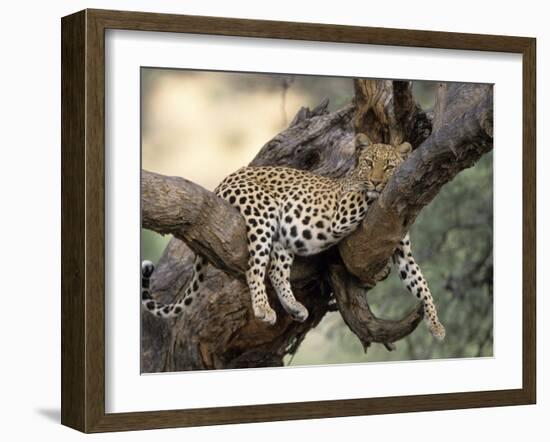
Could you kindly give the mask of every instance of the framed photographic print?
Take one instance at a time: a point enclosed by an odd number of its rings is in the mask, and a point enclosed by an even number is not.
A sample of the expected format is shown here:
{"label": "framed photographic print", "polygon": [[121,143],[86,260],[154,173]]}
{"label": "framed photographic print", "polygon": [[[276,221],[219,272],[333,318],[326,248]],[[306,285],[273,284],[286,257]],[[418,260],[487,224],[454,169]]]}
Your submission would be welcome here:
{"label": "framed photographic print", "polygon": [[111,431],[528,404],[536,399],[535,304],[535,40],[530,38],[97,10],[87,10],[62,18],[62,423],[85,432]]}

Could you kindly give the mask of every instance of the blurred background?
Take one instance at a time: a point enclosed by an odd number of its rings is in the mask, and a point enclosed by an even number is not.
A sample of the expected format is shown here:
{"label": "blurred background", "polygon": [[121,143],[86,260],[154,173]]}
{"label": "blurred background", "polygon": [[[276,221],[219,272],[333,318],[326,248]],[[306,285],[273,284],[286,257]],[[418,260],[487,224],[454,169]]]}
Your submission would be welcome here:
{"label": "blurred background", "polygon": [[[211,190],[227,175],[250,162],[263,145],[287,126],[301,106],[314,107],[327,97],[330,101],[329,110],[335,110],[350,102],[353,97],[352,78],[192,71],[150,68],[141,68],[142,123],[142,168],[162,174],[182,176]],[[295,355],[286,359],[286,365],[299,365],[493,356],[493,158],[491,153],[486,155],[473,167],[462,172],[450,183],[446,185],[431,204],[424,208],[411,230],[413,252],[429,284],[447,334],[444,343],[435,341],[424,324],[406,338],[396,343],[397,350],[389,353],[382,345],[375,345],[365,354],[359,341],[344,323],[338,312],[328,313],[318,327],[310,331]],[[369,293],[369,302],[376,315],[386,318],[399,318],[414,305],[415,301],[403,287],[392,268],[392,275]],[[141,243],[142,259],[149,259],[156,263],[170,238],[142,228]],[[426,110],[432,109],[435,99],[435,82],[415,81],[412,86],[415,99]]]}

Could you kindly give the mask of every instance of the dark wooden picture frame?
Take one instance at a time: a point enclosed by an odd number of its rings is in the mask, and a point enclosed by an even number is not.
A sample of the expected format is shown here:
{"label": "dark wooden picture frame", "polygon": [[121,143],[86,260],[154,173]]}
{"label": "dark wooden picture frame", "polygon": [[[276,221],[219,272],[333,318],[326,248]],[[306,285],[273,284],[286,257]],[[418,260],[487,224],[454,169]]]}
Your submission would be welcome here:
{"label": "dark wooden picture frame", "polygon": [[[62,18],[62,349],[62,423],[84,432],[97,432],[330,417],[528,404],[536,403],[536,179],[535,175],[536,157],[536,40],[532,38],[298,23],[99,10],[86,10]],[[523,334],[523,383],[520,389],[292,403],[124,413],[106,413],[105,407],[105,144],[105,34],[106,29],[115,29],[317,41],[515,53],[522,55],[523,75]]]}

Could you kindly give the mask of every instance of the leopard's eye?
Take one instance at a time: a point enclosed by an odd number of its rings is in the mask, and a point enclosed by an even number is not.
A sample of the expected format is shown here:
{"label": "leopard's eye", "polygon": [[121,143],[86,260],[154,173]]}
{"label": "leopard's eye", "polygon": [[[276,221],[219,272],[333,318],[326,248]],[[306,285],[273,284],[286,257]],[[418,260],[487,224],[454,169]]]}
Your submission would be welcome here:
{"label": "leopard's eye", "polygon": [[390,171],[394,169],[394,166],[390,164],[389,164],[384,167],[384,171],[386,172]]}
{"label": "leopard's eye", "polygon": [[368,159],[365,159],[365,164],[368,168],[372,168],[373,167],[373,163],[372,160]]}

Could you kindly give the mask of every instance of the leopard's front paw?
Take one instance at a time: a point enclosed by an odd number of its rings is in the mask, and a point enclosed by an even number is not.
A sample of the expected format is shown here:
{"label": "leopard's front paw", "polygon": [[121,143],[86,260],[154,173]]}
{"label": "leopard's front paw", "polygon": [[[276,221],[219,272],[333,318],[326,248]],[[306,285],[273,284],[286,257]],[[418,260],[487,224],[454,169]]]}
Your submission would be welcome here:
{"label": "leopard's front paw", "polygon": [[445,337],[445,333],[446,335],[445,327],[439,322],[436,324],[431,325],[430,330],[432,334],[435,338],[439,340],[443,340]]}
{"label": "leopard's front paw", "polygon": [[255,317],[261,321],[266,323],[270,325],[274,325],[277,319],[275,311],[268,305],[257,305],[253,307]]}
{"label": "leopard's front paw", "polygon": [[307,308],[302,305],[302,304],[298,302],[294,302],[291,306],[284,306],[286,307],[286,311],[291,315],[292,319],[299,322],[303,322],[307,319],[309,314]]}

